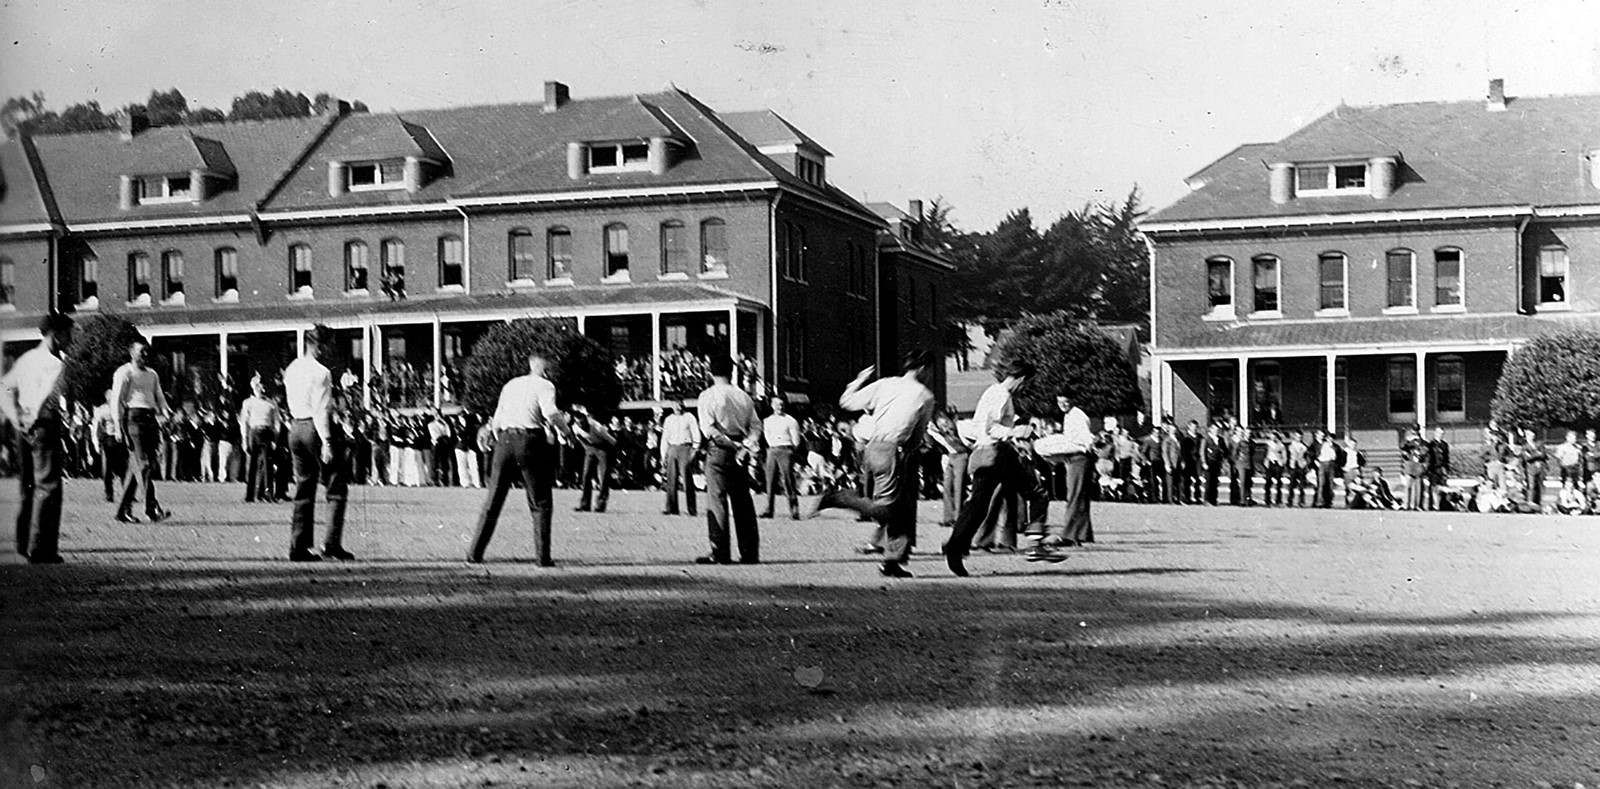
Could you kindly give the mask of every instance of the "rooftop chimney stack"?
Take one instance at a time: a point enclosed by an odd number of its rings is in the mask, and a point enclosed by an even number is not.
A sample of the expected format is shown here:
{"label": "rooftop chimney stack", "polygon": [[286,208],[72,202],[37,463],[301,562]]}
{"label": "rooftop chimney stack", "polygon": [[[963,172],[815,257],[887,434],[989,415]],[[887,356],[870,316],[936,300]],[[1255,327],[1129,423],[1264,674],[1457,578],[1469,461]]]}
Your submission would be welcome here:
{"label": "rooftop chimney stack", "polygon": [[568,85],[555,81],[546,81],[544,85],[544,98],[543,111],[547,113],[555,111],[570,102]]}
{"label": "rooftop chimney stack", "polygon": [[914,221],[920,224],[924,219],[924,212],[923,201],[919,200],[910,200],[908,203],[909,213]]}
{"label": "rooftop chimney stack", "polygon": [[1506,110],[1506,100],[1504,88],[1504,80],[1500,78],[1490,79],[1489,86],[1489,93],[1487,99],[1487,109],[1491,112],[1500,112]]}
{"label": "rooftop chimney stack", "polygon": [[122,110],[116,113],[121,139],[125,141],[130,141],[136,136],[148,130],[150,126],[148,115],[141,111]]}

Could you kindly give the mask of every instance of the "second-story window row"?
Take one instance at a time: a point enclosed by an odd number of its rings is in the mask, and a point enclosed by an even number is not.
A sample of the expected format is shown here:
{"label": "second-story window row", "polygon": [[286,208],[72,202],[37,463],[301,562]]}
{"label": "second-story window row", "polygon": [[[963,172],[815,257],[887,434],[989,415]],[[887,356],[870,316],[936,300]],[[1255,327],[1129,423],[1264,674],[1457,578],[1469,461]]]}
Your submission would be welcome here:
{"label": "second-story window row", "polygon": [[[1466,261],[1462,249],[1442,246],[1432,252],[1432,267],[1419,266],[1416,253],[1408,249],[1394,249],[1384,253],[1382,306],[1385,311],[1409,313],[1423,307],[1440,312],[1459,312],[1466,307]],[[1274,255],[1264,254],[1253,257],[1242,285],[1250,288],[1246,304],[1257,317],[1277,317],[1284,309],[1284,279],[1303,276]],[[1345,253],[1335,250],[1317,254],[1315,270],[1316,296],[1315,310],[1322,316],[1347,314],[1351,304],[1349,263]],[[1206,259],[1205,273],[1206,312],[1211,315],[1231,316],[1234,308],[1235,272],[1233,258],[1214,257]],[[1542,305],[1562,304],[1568,300],[1568,263],[1565,248],[1549,246],[1539,251],[1538,296]],[[852,271],[850,288],[856,287],[858,281]],[[1431,296],[1431,304],[1419,303]]]}

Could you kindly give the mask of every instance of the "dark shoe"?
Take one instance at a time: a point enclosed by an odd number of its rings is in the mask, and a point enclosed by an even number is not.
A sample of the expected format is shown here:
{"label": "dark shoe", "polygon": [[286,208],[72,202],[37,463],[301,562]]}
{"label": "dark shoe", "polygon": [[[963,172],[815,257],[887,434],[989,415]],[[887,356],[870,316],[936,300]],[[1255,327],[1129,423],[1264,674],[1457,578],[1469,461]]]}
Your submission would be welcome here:
{"label": "dark shoe", "polygon": [[680,513],[676,510],[662,510],[661,514],[665,516],[676,516]]}
{"label": "dark shoe", "polygon": [[335,546],[325,546],[321,552],[321,556],[326,559],[335,559],[341,561],[351,561],[355,559],[354,555],[341,547]]}
{"label": "dark shoe", "polygon": [[947,565],[953,574],[959,577],[968,577],[969,573],[964,565],[964,560],[961,555],[954,553],[946,553],[945,556]]}
{"label": "dark shoe", "polygon": [[802,517],[800,511],[797,509],[791,510],[790,515],[791,520],[800,520]]}
{"label": "dark shoe", "polygon": [[897,562],[884,562],[879,569],[880,575],[893,578],[910,578],[914,575]]}
{"label": "dark shoe", "polygon": [[725,558],[719,558],[709,555],[697,557],[694,562],[699,565],[725,565],[732,564],[732,560]]}
{"label": "dark shoe", "polygon": [[120,513],[115,516],[115,521],[126,524],[137,524],[142,522],[136,517],[127,513]]}
{"label": "dark shoe", "polygon": [[557,564],[551,559],[543,559],[538,562],[538,566],[546,568],[554,567]]}
{"label": "dark shoe", "polygon": [[147,516],[152,524],[161,522],[170,519],[174,514],[170,511],[162,509],[152,512],[147,512]]}
{"label": "dark shoe", "polygon": [[592,511],[590,506],[579,506],[574,508],[573,512],[588,512]]}
{"label": "dark shoe", "polygon": [[58,554],[52,554],[48,555],[31,555],[27,557],[30,564],[62,564],[65,560]]}
{"label": "dark shoe", "polygon": [[606,512],[606,505],[599,505],[592,511],[598,514],[602,514]]}
{"label": "dark shoe", "polygon": [[882,554],[884,551],[884,547],[869,543],[858,546],[854,549],[856,553],[864,555],[869,555]]}
{"label": "dark shoe", "polygon": [[770,511],[759,513],[758,517],[761,519],[772,519],[774,514]]}
{"label": "dark shoe", "polygon": [[739,564],[750,565],[757,565],[761,563],[759,558],[751,557],[747,558],[742,556],[738,561]]}
{"label": "dark shoe", "polygon": [[1026,550],[1024,554],[1028,562],[1035,562],[1058,563],[1068,558],[1065,555],[1057,553],[1043,546],[1035,546]]}
{"label": "dark shoe", "polygon": [[698,517],[698,513],[694,510],[690,509],[686,513],[688,517]]}
{"label": "dark shoe", "polygon": [[464,560],[469,564],[474,564],[472,565],[481,564],[484,562],[484,558],[481,556],[469,556]]}
{"label": "dark shoe", "polygon": [[290,562],[318,562],[322,561],[322,557],[317,554],[310,551],[294,551],[289,556]]}

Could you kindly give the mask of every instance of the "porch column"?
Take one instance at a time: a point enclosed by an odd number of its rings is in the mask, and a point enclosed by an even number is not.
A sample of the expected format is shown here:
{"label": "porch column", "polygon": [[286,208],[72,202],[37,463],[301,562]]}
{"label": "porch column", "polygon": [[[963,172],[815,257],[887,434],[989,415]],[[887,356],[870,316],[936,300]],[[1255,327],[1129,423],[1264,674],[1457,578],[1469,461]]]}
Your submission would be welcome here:
{"label": "porch column", "polygon": [[1336,353],[1326,353],[1325,358],[1325,397],[1326,427],[1330,435],[1336,431],[1336,419],[1337,415],[1336,400]]}
{"label": "porch column", "polygon": [[728,351],[730,359],[736,359],[738,346],[737,341],[738,337],[737,324],[737,306],[728,309],[729,344]]}
{"label": "porch column", "polygon": [[442,406],[442,325],[439,317],[436,313],[431,322],[432,336],[432,401],[434,409]]}
{"label": "porch column", "polygon": [[1237,359],[1238,368],[1237,385],[1238,392],[1237,399],[1237,414],[1238,424],[1244,427],[1250,427],[1249,414],[1249,377],[1248,356],[1240,355]]}
{"label": "porch column", "polygon": [[651,314],[651,340],[652,344],[651,359],[652,399],[659,402],[662,398],[661,375],[661,322],[662,316],[660,310],[653,310]]}
{"label": "porch column", "polygon": [[371,388],[372,367],[374,363],[373,348],[374,348],[372,324],[368,323],[363,323],[361,328],[362,332],[363,355],[361,381],[363,410],[370,413],[372,405]]}
{"label": "porch column", "polygon": [[1427,428],[1427,399],[1426,395],[1427,389],[1425,375],[1425,351],[1416,351],[1415,356],[1415,373],[1416,383],[1415,398],[1416,422],[1420,427]]}
{"label": "porch column", "polygon": [[219,382],[225,382],[229,386],[233,385],[229,373],[229,333],[225,330],[219,332]]}
{"label": "porch column", "polygon": [[577,330],[580,335],[586,335],[586,317],[583,313],[576,316],[577,326]]}
{"label": "porch column", "polygon": [[1173,374],[1170,363],[1164,360],[1157,360],[1155,368],[1158,381],[1158,386],[1155,396],[1160,413],[1152,416],[1162,416],[1172,413],[1174,408],[1174,387]]}
{"label": "porch column", "polygon": [[[770,374],[767,365],[768,356],[766,344],[768,334],[766,321],[759,313],[755,316],[756,346],[756,367],[763,381],[770,386],[773,382],[773,378]],[[776,388],[772,386],[772,394],[776,394]]]}
{"label": "porch column", "polygon": [[297,358],[304,353],[305,332],[305,328],[295,328],[295,345],[292,354],[292,358]]}

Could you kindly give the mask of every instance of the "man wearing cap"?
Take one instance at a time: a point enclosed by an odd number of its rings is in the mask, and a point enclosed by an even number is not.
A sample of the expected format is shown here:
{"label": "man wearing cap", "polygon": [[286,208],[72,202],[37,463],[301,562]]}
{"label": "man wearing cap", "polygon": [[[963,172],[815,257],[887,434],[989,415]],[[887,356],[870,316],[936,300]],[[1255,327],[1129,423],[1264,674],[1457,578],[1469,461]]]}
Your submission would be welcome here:
{"label": "man wearing cap", "polygon": [[59,552],[59,532],[63,493],[61,457],[64,421],[61,406],[65,364],[62,357],[71,343],[73,322],[69,316],[53,312],[40,321],[41,343],[18,358],[9,372],[0,381],[0,412],[15,427],[21,496],[15,535],[17,552],[33,564],[57,564],[62,562]]}
{"label": "man wearing cap", "polygon": [[777,487],[781,483],[787,496],[791,518],[799,519],[799,502],[796,481],[794,453],[800,444],[801,438],[799,423],[794,417],[786,413],[786,403],[782,396],[773,396],[771,400],[772,414],[763,420],[763,436],[767,446],[767,453],[764,469],[767,502],[761,518],[773,518]]}
{"label": "man wearing cap", "polygon": [[158,375],[147,366],[148,346],[144,339],[133,341],[129,349],[130,361],[117,369],[113,375],[112,399],[113,417],[121,427],[129,455],[129,463],[115,517],[118,522],[137,523],[131,511],[136,495],[143,495],[146,513],[152,523],[168,519],[172,514],[160,506],[157,500],[152,476],[157,462],[157,449],[161,436],[158,420],[171,414]]}
{"label": "man wearing cap", "polygon": [[711,553],[695,559],[698,564],[732,564],[729,535],[731,513],[733,530],[737,539],[741,564],[759,564],[759,534],[745,461],[758,449],[761,438],[761,424],[750,396],[731,384],[733,364],[730,358],[720,355],[709,363],[713,384],[699,395],[697,406],[700,428],[707,445],[705,465],[708,532]]}
{"label": "man wearing cap", "polygon": [[908,578],[912,574],[904,567],[915,539],[917,495],[915,454],[924,439],[934,411],[935,399],[924,383],[935,358],[925,351],[916,351],[907,355],[901,376],[866,382],[875,373],[876,367],[864,368],[842,393],[838,404],[846,410],[870,413],[874,429],[862,452],[862,473],[872,492],[870,498],[850,492],[830,491],[823,494],[817,509],[836,507],[847,508],[877,520],[883,532],[884,558],[879,572],[887,577]]}
{"label": "man wearing cap", "polygon": [[[343,436],[337,433],[334,417],[334,390],[331,372],[319,360],[334,339],[332,330],[320,324],[305,334],[302,354],[284,369],[283,380],[290,419],[289,446],[295,483],[291,516],[291,562],[314,562],[326,558],[348,561],[356,558],[341,545],[347,501],[348,475]],[[321,555],[313,552],[316,490],[324,468],[328,469],[327,494],[331,509]]]}
{"label": "man wearing cap", "polygon": [[467,557],[469,563],[481,563],[513,480],[521,478],[534,523],[539,566],[550,567],[554,564],[551,554],[552,490],[555,473],[552,431],[570,441],[573,437],[566,419],[557,406],[555,385],[546,377],[548,360],[538,351],[528,355],[529,374],[510,379],[502,388],[494,415],[485,428],[494,435],[487,497],[479,516],[476,534]]}
{"label": "man wearing cap", "polygon": [[692,463],[702,441],[698,421],[694,415],[686,412],[682,401],[674,401],[671,405],[671,413],[663,420],[660,446],[665,504],[662,515],[679,515],[678,490],[680,484],[684,492],[686,514],[692,517],[697,514],[692,476]]}

